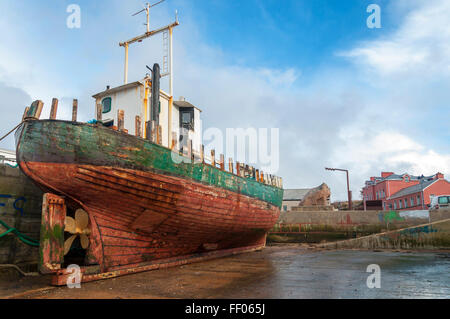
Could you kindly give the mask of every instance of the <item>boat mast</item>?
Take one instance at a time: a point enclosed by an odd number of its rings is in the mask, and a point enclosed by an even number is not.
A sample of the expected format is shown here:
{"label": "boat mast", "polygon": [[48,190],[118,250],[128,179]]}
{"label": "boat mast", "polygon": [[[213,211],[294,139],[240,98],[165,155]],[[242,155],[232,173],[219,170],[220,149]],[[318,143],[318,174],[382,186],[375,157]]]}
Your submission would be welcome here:
{"label": "boat mast", "polygon": [[[163,60],[163,72],[160,77],[169,76],[169,94],[170,98],[169,102],[168,123],[168,146],[170,143],[170,139],[172,127],[172,119],[173,97],[173,48],[172,46],[173,28],[179,25],[177,11],[175,17],[175,22],[161,28],[150,31],[149,16],[150,8],[155,6],[161,3],[166,0],[162,0],[158,2],[151,5],[147,2],[145,8],[137,12],[132,15],[133,16],[145,11],[146,13],[146,22],[147,31],[143,34],[135,37],[126,41],[119,43],[119,46],[123,46],[125,49],[124,74],[124,84],[128,84],[128,49],[130,44],[137,42],[141,42],[145,39],[160,33],[163,32],[163,42],[167,39],[164,37],[168,35],[169,40],[168,47],[168,56],[169,64],[166,71],[165,69]],[[147,105],[146,107],[146,113],[147,111]],[[144,128],[145,131],[145,125]]]}

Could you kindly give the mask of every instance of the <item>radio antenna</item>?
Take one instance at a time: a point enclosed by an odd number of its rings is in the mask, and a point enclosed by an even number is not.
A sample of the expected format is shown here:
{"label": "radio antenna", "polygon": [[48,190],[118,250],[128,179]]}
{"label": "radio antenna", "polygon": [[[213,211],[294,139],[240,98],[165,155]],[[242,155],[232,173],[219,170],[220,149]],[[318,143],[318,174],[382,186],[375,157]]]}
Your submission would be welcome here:
{"label": "radio antenna", "polygon": [[146,3],[145,7],[141,10],[131,15],[134,16],[135,16],[142,12],[146,11],[146,23],[143,25],[146,25],[147,29],[147,32],[150,32],[149,18],[150,8],[155,6],[165,1],[166,0],[162,0],[160,1],[155,3],[151,5],[148,3]]}

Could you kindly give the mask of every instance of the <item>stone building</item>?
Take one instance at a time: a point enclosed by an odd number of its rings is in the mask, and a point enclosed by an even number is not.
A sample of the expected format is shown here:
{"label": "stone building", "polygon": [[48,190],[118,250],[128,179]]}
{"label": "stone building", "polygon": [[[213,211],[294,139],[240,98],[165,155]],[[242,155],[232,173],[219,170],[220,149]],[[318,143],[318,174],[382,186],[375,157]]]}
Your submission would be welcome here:
{"label": "stone building", "polygon": [[330,206],[330,196],[331,192],[327,184],[324,183],[314,188],[290,189],[285,189],[283,198],[282,211],[292,210],[293,207],[306,206]]}

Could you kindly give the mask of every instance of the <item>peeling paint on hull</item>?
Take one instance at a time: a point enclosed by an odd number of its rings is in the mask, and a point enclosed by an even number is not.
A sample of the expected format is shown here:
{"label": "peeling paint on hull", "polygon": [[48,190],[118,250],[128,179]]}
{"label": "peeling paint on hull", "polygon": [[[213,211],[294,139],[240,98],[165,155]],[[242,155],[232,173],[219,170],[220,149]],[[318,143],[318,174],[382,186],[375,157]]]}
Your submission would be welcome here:
{"label": "peeling paint on hull", "polygon": [[23,172],[43,187],[58,195],[67,197],[81,206],[88,212],[92,231],[87,255],[90,264],[99,264],[102,272],[110,272],[133,268],[157,261],[180,256],[190,256],[215,251],[228,251],[232,253],[244,247],[264,247],[267,233],[276,222],[279,216],[283,190],[237,176],[202,163],[173,163],[170,150],[133,136],[98,126],[70,122],[45,120],[25,123],[16,134],[18,162]]}

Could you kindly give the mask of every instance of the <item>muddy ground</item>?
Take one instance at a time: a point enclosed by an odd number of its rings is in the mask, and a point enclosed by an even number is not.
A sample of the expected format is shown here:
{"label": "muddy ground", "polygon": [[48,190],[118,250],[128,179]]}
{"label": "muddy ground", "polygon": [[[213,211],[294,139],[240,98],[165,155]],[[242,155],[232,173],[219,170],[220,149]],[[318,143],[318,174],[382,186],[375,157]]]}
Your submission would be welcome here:
{"label": "muddy ground", "polygon": [[[44,277],[19,277],[14,280],[0,280],[0,298],[81,298],[85,299],[104,298],[284,298],[450,298],[450,280],[447,275],[450,269],[450,252],[357,251],[353,250],[335,251],[317,249],[307,245],[290,244],[266,247],[263,251],[244,254],[166,269],[152,271],[99,281],[81,284],[81,288],[53,287],[48,286],[49,279]],[[366,285],[367,277],[371,274],[366,271],[369,264],[379,264],[381,271],[381,287],[370,289]]]}

